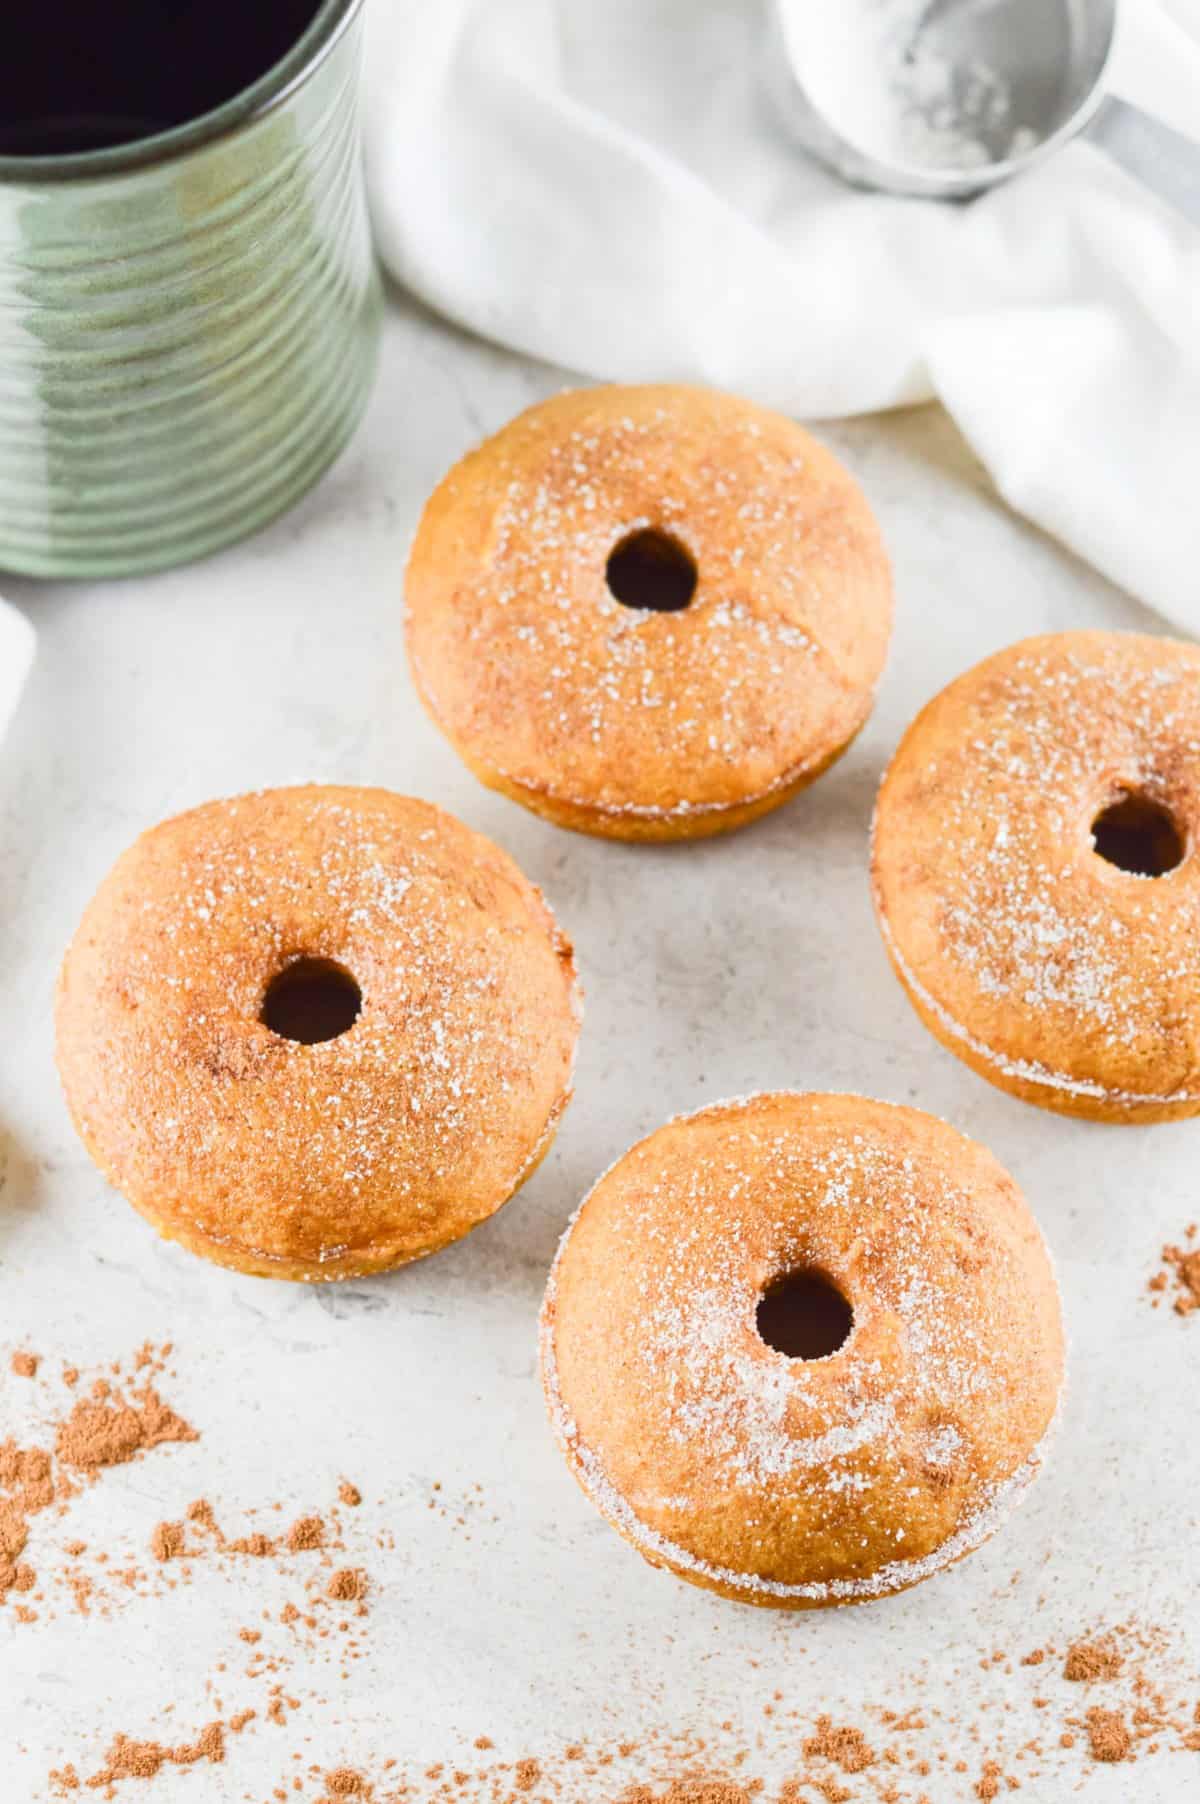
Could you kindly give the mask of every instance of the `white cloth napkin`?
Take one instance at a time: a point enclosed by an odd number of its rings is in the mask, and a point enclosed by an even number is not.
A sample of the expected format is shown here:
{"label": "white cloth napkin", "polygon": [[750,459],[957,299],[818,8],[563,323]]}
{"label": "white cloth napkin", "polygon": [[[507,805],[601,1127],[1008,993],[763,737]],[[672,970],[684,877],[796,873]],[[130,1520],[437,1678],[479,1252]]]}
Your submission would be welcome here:
{"label": "white cloth napkin", "polygon": [[[437,309],[488,337],[592,375],[623,380],[692,379],[724,386],[801,417],[829,417],[941,397],[1009,502],[1184,629],[1200,632],[1200,236],[1089,146],[1075,144],[991,195],[962,207],[853,193],[803,157],[784,133],[764,92],[762,0],[372,0],[368,40],[367,171],[380,249],[393,274]],[[1200,0],[1127,0],[1112,87],[1186,131],[1200,131]]]}

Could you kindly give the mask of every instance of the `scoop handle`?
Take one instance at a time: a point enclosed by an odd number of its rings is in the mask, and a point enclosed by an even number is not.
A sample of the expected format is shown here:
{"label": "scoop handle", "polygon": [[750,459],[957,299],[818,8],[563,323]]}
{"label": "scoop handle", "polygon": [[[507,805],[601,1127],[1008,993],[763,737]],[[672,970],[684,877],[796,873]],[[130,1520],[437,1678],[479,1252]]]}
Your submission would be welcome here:
{"label": "scoop handle", "polygon": [[1195,225],[1200,226],[1200,144],[1127,101],[1107,95],[1081,135],[1100,148],[1133,177]]}

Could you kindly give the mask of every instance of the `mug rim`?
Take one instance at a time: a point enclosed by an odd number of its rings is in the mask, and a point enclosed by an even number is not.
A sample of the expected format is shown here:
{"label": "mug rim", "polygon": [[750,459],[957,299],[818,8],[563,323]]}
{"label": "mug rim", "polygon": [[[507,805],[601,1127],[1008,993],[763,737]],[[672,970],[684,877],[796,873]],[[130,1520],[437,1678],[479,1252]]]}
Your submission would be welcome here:
{"label": "mug rim", "polygon": [[249,85],[213,109],[183,123],[142,138],[89,151],[35,156],[0,155],[0,184],[35,185],[117,175],[163,162],[210,144],[263,117],[285,102],[324,58],[362,8],[365,0],[323,0],[307,26],[285,54]]}

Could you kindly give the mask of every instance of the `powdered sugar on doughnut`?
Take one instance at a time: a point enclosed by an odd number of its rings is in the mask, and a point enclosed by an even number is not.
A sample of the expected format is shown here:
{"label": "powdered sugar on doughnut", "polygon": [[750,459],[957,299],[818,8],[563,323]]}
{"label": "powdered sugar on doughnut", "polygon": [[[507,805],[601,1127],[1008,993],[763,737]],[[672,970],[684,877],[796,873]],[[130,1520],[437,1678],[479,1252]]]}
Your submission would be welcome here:
{"label": "powdered sugar on doughnut", "polygon": [[[1010,1306],[1025,1323],[1025,1284],[1043,1285],[1055,1313],[1053,1276],[1040,1241],[1011,1237],[1007,1199],[991,1221],[987,1169],[966,1168],[960,1191],[945,1171],[946,1148],[959,1138],[937,1124],[933,1167],[888,1138],[888,1115],[928,1119],[855,1099],[767,1098],[716,1105],[669,1126],[729,1122],[736,1139],[732,1164],[693,1135],[658,1187],[651,1157],[602,1177],[563,1237],[542,1312],[542,1367],[550,1412],[568,1460],[593,1501],[644,1553],[746,1596],[817,1603],[875,1596],[913,1583],[981,1542],[1034,1476],[1044,1457],[1058,1382],[1056,1330],[1035,1299],[1027,1369],[1012,1358]],[[798,1263],[834,1274],[854,1304],[853,1333],[831,1360],[791,1361],[762,1346],[753,1326],[765,1276]],[[774,1560],[777,1524],[842,1522],[844,1554],[860,1518],[872,1550],[846,1572],[787,1579],[706,1553],[708,1499],[716,1511],[760,1521]],[[621,1358],[620,1403],[606,1415],[574,1355],[575,1396],[585,1395],[592,1428],[585,1430],[562,1382],[561,1285],[580,1220],[603,1199],[603,1212],[583,1251],[588,1319],[616,1312],[635,1348]],[[943,1199],[951,1235],[975,1236],[989,1280],[982,1291],[952,1285],[929,1205],[931,1180]],[[606,1234],[620,1233],[625,1204],[613,1201],[613,1174],[637,1189],[636,1247],[622,1240],[624,1272],[606,1280],[601,1261]],[[829,1135],[824,1103],[860,1109],[862,1129]],[[753,1144],[751,1191],[739,1197],[733,1165]],[[792,1155],[814,1124],[804,1111],[815,1101],[819,1158]],[[1022,1443],[1022,1429],[997,1453],[997,1441],[1018,1419],[1038,1430]],[[570,1321],[575,1355],[588,1332],[577,1305]],[[948,1516],[924,1507],[946,1489],[957,1501]],[[862,1206],[867,1196],[887,1199],[882,1213]],[[641,1458],[631,1459],[626,1440],[637,1432]],[[659,1136],[625,1156],[632,1162]]]}
{"label": "powdered sugar on doughnut", "polygon": [[[1192,647],[1135,635],[1076,632],[1030,641],[984,662],[932,702],[905,737],[881,789],[873,832],[873,882],[877,909],[890,954],[906,985],[940,1030],[997,1078],[1133,1113],[1139,1108],[1186,1108],[1200,1097],[1200,869],[1190,853],[1200,815],[1200,654]],[[1092,846],[1092,822],[1122,795],[1143,799],[1176,821],[1186,855],[1167,875],[1143,876],[1106,862]]]}
{"label": "powdered sugar on doughnut", "polygon": [[880,909],[878,916],[881,931],[890,955],[907,988],[935,1018],[946,1033],[965,1047],[982,1062],[992,1067],[1000,1076],[1078,1097],[1132,1105],[1149,1103],[1167,1105],[1200,1099],[1196,1093],[1180,1090],[1168,1095],[1131,1092],[1073,1079],[1034,1062],[1005,1058],[969,1034],[920,982],[898,948],[885,915]]}
{"label": "powdered sugar on doughnut", "polygon": [[[766,798],[826,764],[862,726],[882,664],[890,621],[890,578],[873,521],[856,486],[830,455],[790,422],[708,390],[657,388],[576,391],[531,409],[462,461],[431,498],[412,550],[407,581],[409,659],[424,703],[479,775],[533,799],[646,823],[707,817]],[[605,575],[613,550],[640,532],[664,535],[693,561],[697,583],[692,601],[675,612],[622,603],[609,588]]]}
{"label": "powdered sugar on doughnut", "polygon": [[[232,1262],[306,1278],[395,1264],[457,1236],[503,1201],[541,1158],[569,1096],[580,1008],[572,953],[542,898],[501,850],[430,805],[380,791],[313,786],[215,802],[153,829],[119,860],[88,909],[65,962],[58,1006],[60,1068],[78,1127],[98,1163],[159,1228],[207,1251],[226,1249]],[[360,994],[357,1018],[337,1036],[308,1045],[273,1032],[261,1017],[268,986],[295,962],[316,959],[348,971]]]}

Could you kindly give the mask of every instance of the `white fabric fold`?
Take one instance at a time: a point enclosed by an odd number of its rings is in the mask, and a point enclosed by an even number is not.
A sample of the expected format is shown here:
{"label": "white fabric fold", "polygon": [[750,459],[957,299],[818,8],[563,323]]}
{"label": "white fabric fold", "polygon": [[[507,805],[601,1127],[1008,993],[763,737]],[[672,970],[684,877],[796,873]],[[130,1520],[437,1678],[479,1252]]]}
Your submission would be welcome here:
{"label": "white fabric fold", "polygon": [[[367,171],[379,246],[390,271],[436,309],[493,340],[593,376],[621,380],[689,379],[719,384],[806,419],[870,411],[940,396],[1010,503],[1180,626],[1200,632],[1200,235],[1087,145],[1073,145],[1005,187],[962,207],[854,193],[804,158],[785,134],[764,89],[764,15],[750,0],[438,0],[371,0],[368,68]],[[1200,0],[1129,0],[1113,85],[1185,130],[1200,122]]]}

